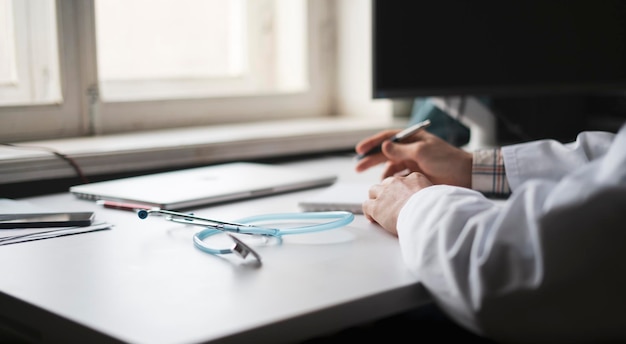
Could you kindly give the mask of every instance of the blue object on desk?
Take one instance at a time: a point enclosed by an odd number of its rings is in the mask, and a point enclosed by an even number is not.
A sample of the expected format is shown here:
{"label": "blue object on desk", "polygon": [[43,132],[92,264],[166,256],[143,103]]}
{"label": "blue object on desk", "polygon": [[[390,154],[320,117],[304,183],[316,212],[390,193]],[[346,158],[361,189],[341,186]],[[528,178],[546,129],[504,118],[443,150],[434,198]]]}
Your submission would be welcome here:
{"label": "blue object on desk", "polygon": [[[197,225],[207,227],[193,235],[194,244],[198,249],[211,254],[224,254],[235,253],[244,260],[250,253],[261,263],[261,258],[259,254],[241,240],[230,233],[236,233],[280,238],[284,235],[300,234],[309,233],[333,229],[345,226],[354,221],[354,214],[346,211],[337,211],[290,213],[269,214],[253,216],[241,219],[235,222],[229,222],[205,218],[183,213],[155,208],[148,210],[141,210],[137,212],[139,218],[145,219],[151,214],[165,215],[167,220],[179,223]],[[234,241],[234,245],[226,249],[219,249],[211,248],[205,243],[205,239],[219,233],[225,233]],[[324,220],[324,222],[301,226],[281,229],[254,225],[260,223],[274,223],[288,221],[299,222],[304,220]]]}
{"label": "blue object on desk", "polygon": [[431,120],[432,124],[428,131],[449,143],[456,146],[462,146],[469,142],[470,133],[469,129],[458,120],[454,118],[446,112],[437,107],[429,98],[416,98],[413,103],[409,125],[421,122],[427,119]]}

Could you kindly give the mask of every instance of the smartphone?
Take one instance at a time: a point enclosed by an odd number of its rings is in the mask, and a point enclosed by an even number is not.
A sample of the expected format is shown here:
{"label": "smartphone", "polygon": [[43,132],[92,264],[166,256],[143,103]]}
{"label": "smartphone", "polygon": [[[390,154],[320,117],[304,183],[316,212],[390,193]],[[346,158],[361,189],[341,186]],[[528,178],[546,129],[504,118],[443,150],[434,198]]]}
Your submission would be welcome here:
{"label": "smartphone", "polygon": [[61,227],[86,226],[91,225],[95,217],[95,212],[59,212],[57,213],[35,213],[13,214],[4,214],[0,216],[0,229],[30,228]]}

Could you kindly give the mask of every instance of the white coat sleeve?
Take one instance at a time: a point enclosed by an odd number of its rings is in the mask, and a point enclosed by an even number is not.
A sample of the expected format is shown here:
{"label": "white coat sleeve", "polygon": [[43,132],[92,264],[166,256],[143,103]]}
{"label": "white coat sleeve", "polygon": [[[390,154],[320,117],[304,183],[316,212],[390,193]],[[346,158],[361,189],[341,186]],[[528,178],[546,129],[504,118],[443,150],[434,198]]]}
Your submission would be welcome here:
{"label": "white coat sleeve", "polygon": [[502,202],[493,202],[474,190],[444,185],[430,186],[413,195],[401,210],[397,224],[399,241],[405,263],[418,277],[444,311],[462,325],[478,333],[507,342],[566,342],[611,340],[626,341],[626,130],[622,130],[605,155],[568,173],[563,171],[561,180],[531,179],[518,186],[509,199]]}
{"label": "white coat sleeve", "polygon": [[555,140],[540,140],[502,147],[502,151],[508,183],[513,191],[527,180],[538,178],[557,181],[573,170],[604,155],[608,149],[614,137],[614,133],[604,132],[583,132],[578,135],[576,141],[567,144],[563,144]]}

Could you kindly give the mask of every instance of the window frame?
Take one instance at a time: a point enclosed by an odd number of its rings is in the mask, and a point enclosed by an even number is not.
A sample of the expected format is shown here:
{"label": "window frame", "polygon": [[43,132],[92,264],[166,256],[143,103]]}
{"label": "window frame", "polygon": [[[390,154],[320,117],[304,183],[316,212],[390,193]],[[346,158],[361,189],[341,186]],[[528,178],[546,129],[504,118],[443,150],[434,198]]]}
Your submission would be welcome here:
{"label": "window frame", "polygon": [[63,97],[63,101],[59,103],[28,105],[12,105],[0,107],[0,119],[3,124],[0,128],[0,142],[18,142],[27,140],[69,137],[82,135],[86,133],[87,122],[81,112],[81,93],[82,85],[80,81],[80,64],[84,63],[79,58],[78,52],[79,48],[78,39],[79,30],[78,21],[74,19],[79,17],[79,8],[82,2],[71,0],[57,0],[55,4],[57,15],[57,20],[59,60],[59,67],[61,76],[61,93]]}
{"label": "window frame", "polygon": [[[77,58],[94,51],[90,45],[94,43],[87,32],[78,30],[78,23],[90,22],[83,13],[90,13],[91,0],[57,0],[59,19],[58,23],[65,31],[58,44],[67,50],[60,67],[67,72],[62,75],[62,87],[77,90],[62,104],[20,108],[0,108],[0,142],[11,142],[10,147],[0,146],[0,188],[12,197],[66,191],[68,184],[78,183],[75,168],[51,152],[55,151],[72,158],[90,180],[114,178],[129,174],[141,174],[230,161],[267,159],[306,158],[308,154],[352,152],[357,142],[384,129],[403,127],[407,124],[411,101],[372,99],[370,87],[371,79],[371,37],[367,34],[371,27],[371,5],[369,1],[335,0],[307,0],[325,13],[315,24],[321,38],[318,43],[322,48],[317,56],[328,68],[321,92],[328,95],[330,113],[303,118],[295,117],[274,120],[269,116],[257,121],[245,121],[193,126],[103,135],[94,135],[84,111],[90,95],[80,90],[88,83],[82,70],[90,70],[92,60]],[[31,123],[44,131],[28,131],[30,137],[13,135],[9,116],[21,115],[18,111],[30,116]],[[67,128],[67,123],[81,127],[80,137]],[[300,104],[293,104],[298,111],[308,111]],[[266,106],[262,98],[257,100],[260,109]],[[80,117],[69,116],[68,111],[75,111]],[[48,122],[44,126],[39,126],[42,117]],[[8,141],[9,134],[21,139]],[[37,138],[37,134],[49,139]]]}
{"label": "window frame", "polygon": [[307,31],[308,37],[308,67],[309,89],[302,92],[178,99],[147,101],[102,101],[98,93],[95,33],[95,11],[94,0],[56,0],[59,55],[63,101],[57,104],[0,107],[0,118],[5,125],[0,126],[0,142],[13,142],[122,133],[192,126],[317,117],[328,117],[332,115],[333,105],[333,82],[332,77],[334,68],[332,26],[333,7],[331,1],[307,1],[308,11]]}

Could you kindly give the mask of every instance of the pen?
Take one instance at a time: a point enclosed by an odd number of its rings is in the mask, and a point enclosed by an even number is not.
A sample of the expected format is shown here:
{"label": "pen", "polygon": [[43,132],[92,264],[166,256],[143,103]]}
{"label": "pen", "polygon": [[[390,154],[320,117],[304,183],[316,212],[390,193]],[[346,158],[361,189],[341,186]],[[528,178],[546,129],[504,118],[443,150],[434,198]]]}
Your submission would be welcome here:
{"label": "pen", "polygon": [[118,202],[106,200],[97,200],[96,203],[106,208],[124,210],[133,211],[142,210],[149,210],[153,208],[147,205],[130,203],[124,202]]}
{"label": "pen", "polygon": [[[427,127],[432,123],[427,119],[403,130],[399,132],[393,136],[389,139],[392,142],[400,142],[406,138],[423,129]],[[355,159],[359,160],[370,155],[375,154],[381,151],[382,144],[381,144],[362,154],[358,154]]]}

